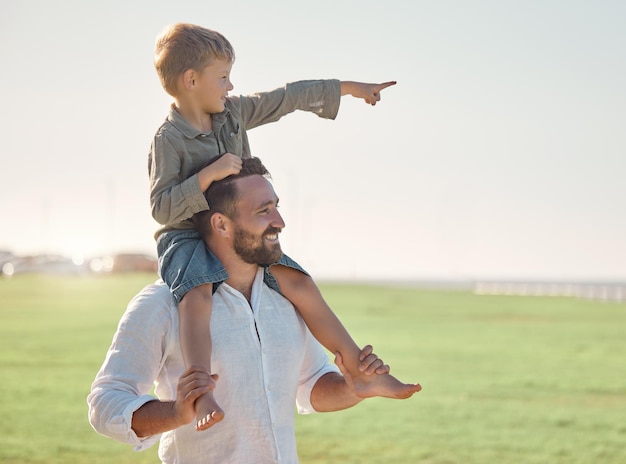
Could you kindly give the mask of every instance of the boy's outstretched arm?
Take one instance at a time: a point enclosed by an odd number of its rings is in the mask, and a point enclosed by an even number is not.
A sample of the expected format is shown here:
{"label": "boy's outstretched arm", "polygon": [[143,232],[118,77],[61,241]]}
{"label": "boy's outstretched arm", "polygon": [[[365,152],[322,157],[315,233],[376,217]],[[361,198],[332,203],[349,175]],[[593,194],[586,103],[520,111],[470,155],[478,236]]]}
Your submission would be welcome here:
{"label": "boy's outstretched arm", "polygon": [[350,94],[356,98],[360,98],[365,100],[365,102],[373,106],[381,99],[380,92],[386,88],[395,85],[397,81],[391,81],[378,84],[356,82],[354,81],[341,81],[340,83],[342,96]]}

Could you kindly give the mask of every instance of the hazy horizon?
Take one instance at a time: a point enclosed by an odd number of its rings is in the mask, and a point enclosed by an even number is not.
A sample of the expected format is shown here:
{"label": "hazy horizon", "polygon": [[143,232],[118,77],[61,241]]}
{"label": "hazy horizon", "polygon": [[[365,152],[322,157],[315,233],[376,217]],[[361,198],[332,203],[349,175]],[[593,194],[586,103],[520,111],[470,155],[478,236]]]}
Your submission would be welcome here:
{"label": "hazy horizon", "polygon": [[393,1],[383,3],[321,0],[311,9],[289,1],[177,2],[91,2],[27,0],[4,3],[0,17],[0,49],[4,58],[0,95],[3,101],[0,200],[0,247],[19,254],[52,253],[83,257],[120,252],[155,253],[153,235],[157,227],[149,213],[147,159],[151,138],[166,115],[171,100],[160,86],[151,62],[154,40],[165,24],[191,22],[219,30],[233,43],[237,57],[232,74],[234,95],[266,90],[300,79],[334,78],[372,82],[397,81],[374,108],[345,96],[336,121],[321,120],[310,114],[293,114],[274,124],[248,131],[252,150],[271,170],[287,226],[281,236],[282,248],[319,279],[518,278],[564,280],[626,280],[626,136],[623,129],[626,116],[626,4],[616,1]]}

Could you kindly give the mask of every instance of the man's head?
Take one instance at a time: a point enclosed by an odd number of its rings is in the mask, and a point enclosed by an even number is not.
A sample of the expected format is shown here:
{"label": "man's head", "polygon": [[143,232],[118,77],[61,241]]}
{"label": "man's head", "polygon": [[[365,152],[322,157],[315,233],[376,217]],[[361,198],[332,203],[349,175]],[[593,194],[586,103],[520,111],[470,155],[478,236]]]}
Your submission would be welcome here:
{"label": "man's head", "polygon": [[191,24],[179,23],[166,27],[156,39],[154,58],[154,64],[163,88],[172,96],[176,96],[179,78],[188,70],[199,72],[217,60],[232,64],[235,59],[234,50],[229,41],[219,32]]}
{"label": "man's head", "polygon": [[283,220],[277,209],[279,200],[269,180],[270,174],[258,158],[244,159],[240,173],[212,183],[205,194],[210,210],[196,214],[194,220],[196,227],[206,242],[227,244],[245,263],[266,265],[276,262],[282,254],[278,237],[285,225]]}

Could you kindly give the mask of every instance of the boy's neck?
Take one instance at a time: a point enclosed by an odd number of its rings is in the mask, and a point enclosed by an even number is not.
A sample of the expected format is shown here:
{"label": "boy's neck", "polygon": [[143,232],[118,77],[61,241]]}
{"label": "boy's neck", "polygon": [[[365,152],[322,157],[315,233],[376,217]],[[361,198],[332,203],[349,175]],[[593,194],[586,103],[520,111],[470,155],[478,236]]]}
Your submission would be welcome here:
{"label": "boy's neck", "polygon": [[189,103],[175,98],[174,107],[179,114],[194,128],[204,133],[212,131],[212,119],[211,114],[204,112],[196,105]]}

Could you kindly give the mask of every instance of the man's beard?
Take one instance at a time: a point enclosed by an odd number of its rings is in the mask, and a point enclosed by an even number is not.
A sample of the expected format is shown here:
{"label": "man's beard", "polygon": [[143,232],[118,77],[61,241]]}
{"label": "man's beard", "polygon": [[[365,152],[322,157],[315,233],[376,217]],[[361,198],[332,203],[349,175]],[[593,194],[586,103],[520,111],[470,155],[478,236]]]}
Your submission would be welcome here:
{"label": "man's beard", "polygon": [[279,241],[274,245],[267,245],[263,238],[267,235],[279,233],[281,229],[270,227],[259,237],[246,231],[237,225],[234,234],[234,241],[233,245],[235,253],[245,262],[250,264],[267,265],[276,263],[282,255],[282,252]]}

